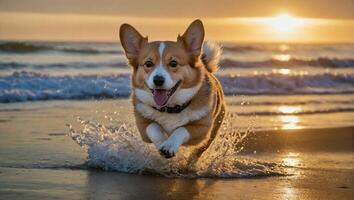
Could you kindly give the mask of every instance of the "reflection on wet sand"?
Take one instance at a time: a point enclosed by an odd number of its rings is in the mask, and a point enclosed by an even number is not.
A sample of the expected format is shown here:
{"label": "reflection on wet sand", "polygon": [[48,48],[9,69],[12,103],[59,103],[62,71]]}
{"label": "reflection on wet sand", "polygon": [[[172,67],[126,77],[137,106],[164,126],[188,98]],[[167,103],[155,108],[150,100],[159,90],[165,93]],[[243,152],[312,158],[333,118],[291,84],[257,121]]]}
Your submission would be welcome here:
{"label": "reflection on wet sand", "polygon": [[282,199],[290,200],[291,199],[297,199],[298,197],[298,195],[296,193],[296,189],[294,188],[289,187],[285,187],[281,189],[283,190],[283,195]]}
{"label": "reflection on wet sand", "polygon": [[297,153],[289,152],[289,153],[285,155],[285,156],[282,160],[283,164],[286,166],[292,167],[296,167],[299,166],[300,162],[299,153]]}
{"label": "reflection on wet sand", "polygon": [[193,199],[194,197],[205,199],[205,194],[200,194],[207,190],[214,190],[209,187],[214,187],[214,185],[217,181],[217,179],[186,179],[170,178],[146,175],[135,175],[113,172],[107,172],[91,170],[87,175],[87,185],[85,193],[87,199]]}
{"label": "reflection on wet sand", "polygon": [[[301,164],[301,159],[299,159],[303,156],[299,153],[289,152],[283,156],[282,163],[282,164],[287,167],[285,169],[287,174],[291,175],[289,178],[293,180],[301,178],[299,177],[300,173],[297,167],[299,167]],[[293,187],[290,184],[289,186],[285,186],[282,188],[283,192],[283,196],[282,199],[299,199],[298,189]]]}

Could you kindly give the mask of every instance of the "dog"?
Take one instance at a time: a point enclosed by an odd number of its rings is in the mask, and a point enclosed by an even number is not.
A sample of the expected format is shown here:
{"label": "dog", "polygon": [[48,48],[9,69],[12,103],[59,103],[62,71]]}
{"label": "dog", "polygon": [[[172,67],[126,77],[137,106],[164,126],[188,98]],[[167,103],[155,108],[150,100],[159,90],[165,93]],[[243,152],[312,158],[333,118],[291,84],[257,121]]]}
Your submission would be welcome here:
{"label": "dog", "polygon": [[219,46],[212,43],[204,42],[204,27],[201,20],[194,20],[182,35],[178,35],[177,41],[158,41],[148,42],[148,37],[144,37],[132,26],[128,24],[122,24],[119,31],[121,44],[129,64],[133,69],[131,78],[132,94],[132,100],[137,128],[144,142],[153,143],[162,156],[169,158],[175,156],[181,145],[197,145],[199,157],[209,146],[215,137],[222,123],[225,113],[224,95],[221,84],[213,74],[217,70],[221,51]]}

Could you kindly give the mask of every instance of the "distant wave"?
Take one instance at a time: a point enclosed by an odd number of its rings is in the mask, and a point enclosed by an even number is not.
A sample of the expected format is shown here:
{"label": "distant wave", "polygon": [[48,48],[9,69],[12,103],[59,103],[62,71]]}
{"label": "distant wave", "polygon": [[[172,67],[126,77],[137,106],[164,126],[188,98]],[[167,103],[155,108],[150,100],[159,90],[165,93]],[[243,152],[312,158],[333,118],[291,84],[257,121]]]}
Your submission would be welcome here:
{"label": "distant wave", "polygon": [[345,68],[354,67],[354,59],[341,59],[333,58],[322,57],[318,58],[305,60],[303,59],[292,58],[287,61],[281,61],[276,59],[272,59],[261,61],[248,62],[229,59],[223,59],[219,64],[223,67],[248,68],[257,67],[293,67],[306,66],[317,67],[340,68]]}
{"label": "distant wave", "polygon": [[61,51],[68,53],[72,53],[89,54],[103,54],[101,53],[110,54],[121,54],[124,52],[117,50],[97,50],[88,48],[84,49],[74,48],[57,48],[54,50]]}
{"label": "distant wave", "polygon": [[259,47],[247,45],[243,45],[227,46],[227,45],[222,47],[223,51],[234,52],[238,53],[242,53],[252,51],[265,51],[268,50],[260,47]]}
{"label": "distant wave", "polygon": [[[93,99],[106,98],[127,97],[130,93],[130,76],[126,74],[101,76],[97,75],[57,76],[51,76],[38,73],[22,71],[13,73],[12,75],[0,77],[0,102],[6,103],[7,102],[34,101],[39,100],[62,99]],[[354,93],[354,74],[347,75],[333,74],[311,75],[293,75],[289,76],[278,74],[271,74],[267,75],[243,76],[218,76],[223,86],[226,95],[239,95],[243,94],[248,95],[271,94],[287,95],[294,94],[339,94]]]}
{"label": "distant wave", "polygon": [[51,69],[55,68],[66,69],[76,69],[95,68],[110,67],[115,68],[124,66],[124,67],[128,66],[126,62],[93,62],[89,63],[85,62],[78,62],[60,63],[40,64],[28,64],[17,62],[0,62],[0,70],[19,69],[24,69],[28,68],[35,69]]}
{"label": "distant wave", "polygon": [[277,43],[269,44],[259,44],[261,43],[255,44],[257,43],[249,44],[238,44],[224,43],[223,45],[222,43],[223,50],[226,52],[239,53],[251,53],[266,52],[279,53],[283,52],[290,53],[303,52],[308,51],[306,52],[316,51],[314,52],[323,51],[330,51],[334,52],[339,51],[346,49],[347,51],[351,51],[354,46],[354,44],[353,43],[331,44],[275,44]]}
{"label": "distant wave", "polygon": [[[223,59],[220,63],[221,68],[257,68],[262,67],[277,68],[286,67],[284,68],[307,66],[316,67],[339,68],[354,68],[354,59],[341,59],[319,58],[317,59],[306,60],[296,59],[291,59],[287,62],[283,62],[278,60],[273,59],[264,61],[254,62],[249,62],[239,61],[228,59]],[[93,68],[110,67],[114,67],[127,66],[126,62],[108,62],[104,63],[96,62],[86,63],[88,62],[66,63],[61,63],[39,64],[27,64],[20,62],[0,62],[0,70],[15,69],[20,69],[31,68],[35,69],[58,68],[74,68],[72,69],[81,68]],[[64,50],[67,51],[79,51],[72,49],[70,50]],[[86,49],[85,51],[91,51]]]}
{"label": "distant wave", "polygon": [[103,53],[108,54],[121,54],[124,52],[117,50],[102,50],[90,48],[78,48],[60,47],[53,45],[42,43],[44,44],[38,43],[37,43],[15,42],[7,42],[3,43],[0,43],[0,52],[11,53],[35,53],[47,51],[55,51],[67,53],[89,54],[99,54]]}
{"label": "distant wave", "polygon": [[30,53],[42,51],[49,50],[53,49],[50,47],[45,45],[35,44],[26,43],[20,42],[6,42],[0,44],[0,50],[1,52],[14,53]]}

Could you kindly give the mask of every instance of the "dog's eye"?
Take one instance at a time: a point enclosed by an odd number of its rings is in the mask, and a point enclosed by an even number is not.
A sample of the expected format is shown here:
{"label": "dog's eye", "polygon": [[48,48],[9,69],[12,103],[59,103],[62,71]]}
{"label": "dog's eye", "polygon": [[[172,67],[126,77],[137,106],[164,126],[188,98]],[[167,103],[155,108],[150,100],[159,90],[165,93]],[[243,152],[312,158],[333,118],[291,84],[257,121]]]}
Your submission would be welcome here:
{"label": "dog's eye", "polygon": [[170,61],[169,65],[172,67],[177,67],[178,64],[177,61],[173,60],[171,61]]}
{"label": "dog's eye", "polygon": [[152,61],[147,61],[144,63],[144,67],[145,66],[149,68],[155,65],[154,64]]}

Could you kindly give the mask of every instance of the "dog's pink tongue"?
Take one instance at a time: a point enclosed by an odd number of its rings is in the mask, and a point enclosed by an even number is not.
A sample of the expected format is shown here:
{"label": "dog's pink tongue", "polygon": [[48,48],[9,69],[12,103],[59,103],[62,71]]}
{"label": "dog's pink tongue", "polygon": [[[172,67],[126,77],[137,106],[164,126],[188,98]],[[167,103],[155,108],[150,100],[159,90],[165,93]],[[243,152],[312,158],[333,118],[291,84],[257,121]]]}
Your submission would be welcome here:
{"label": "dog's pink tongue", "polygon": [[160,106],[164,106],[167,102],[169,98],[168,94],[168,90],[154,90],[153,93],[154,100],[157,105]]}

